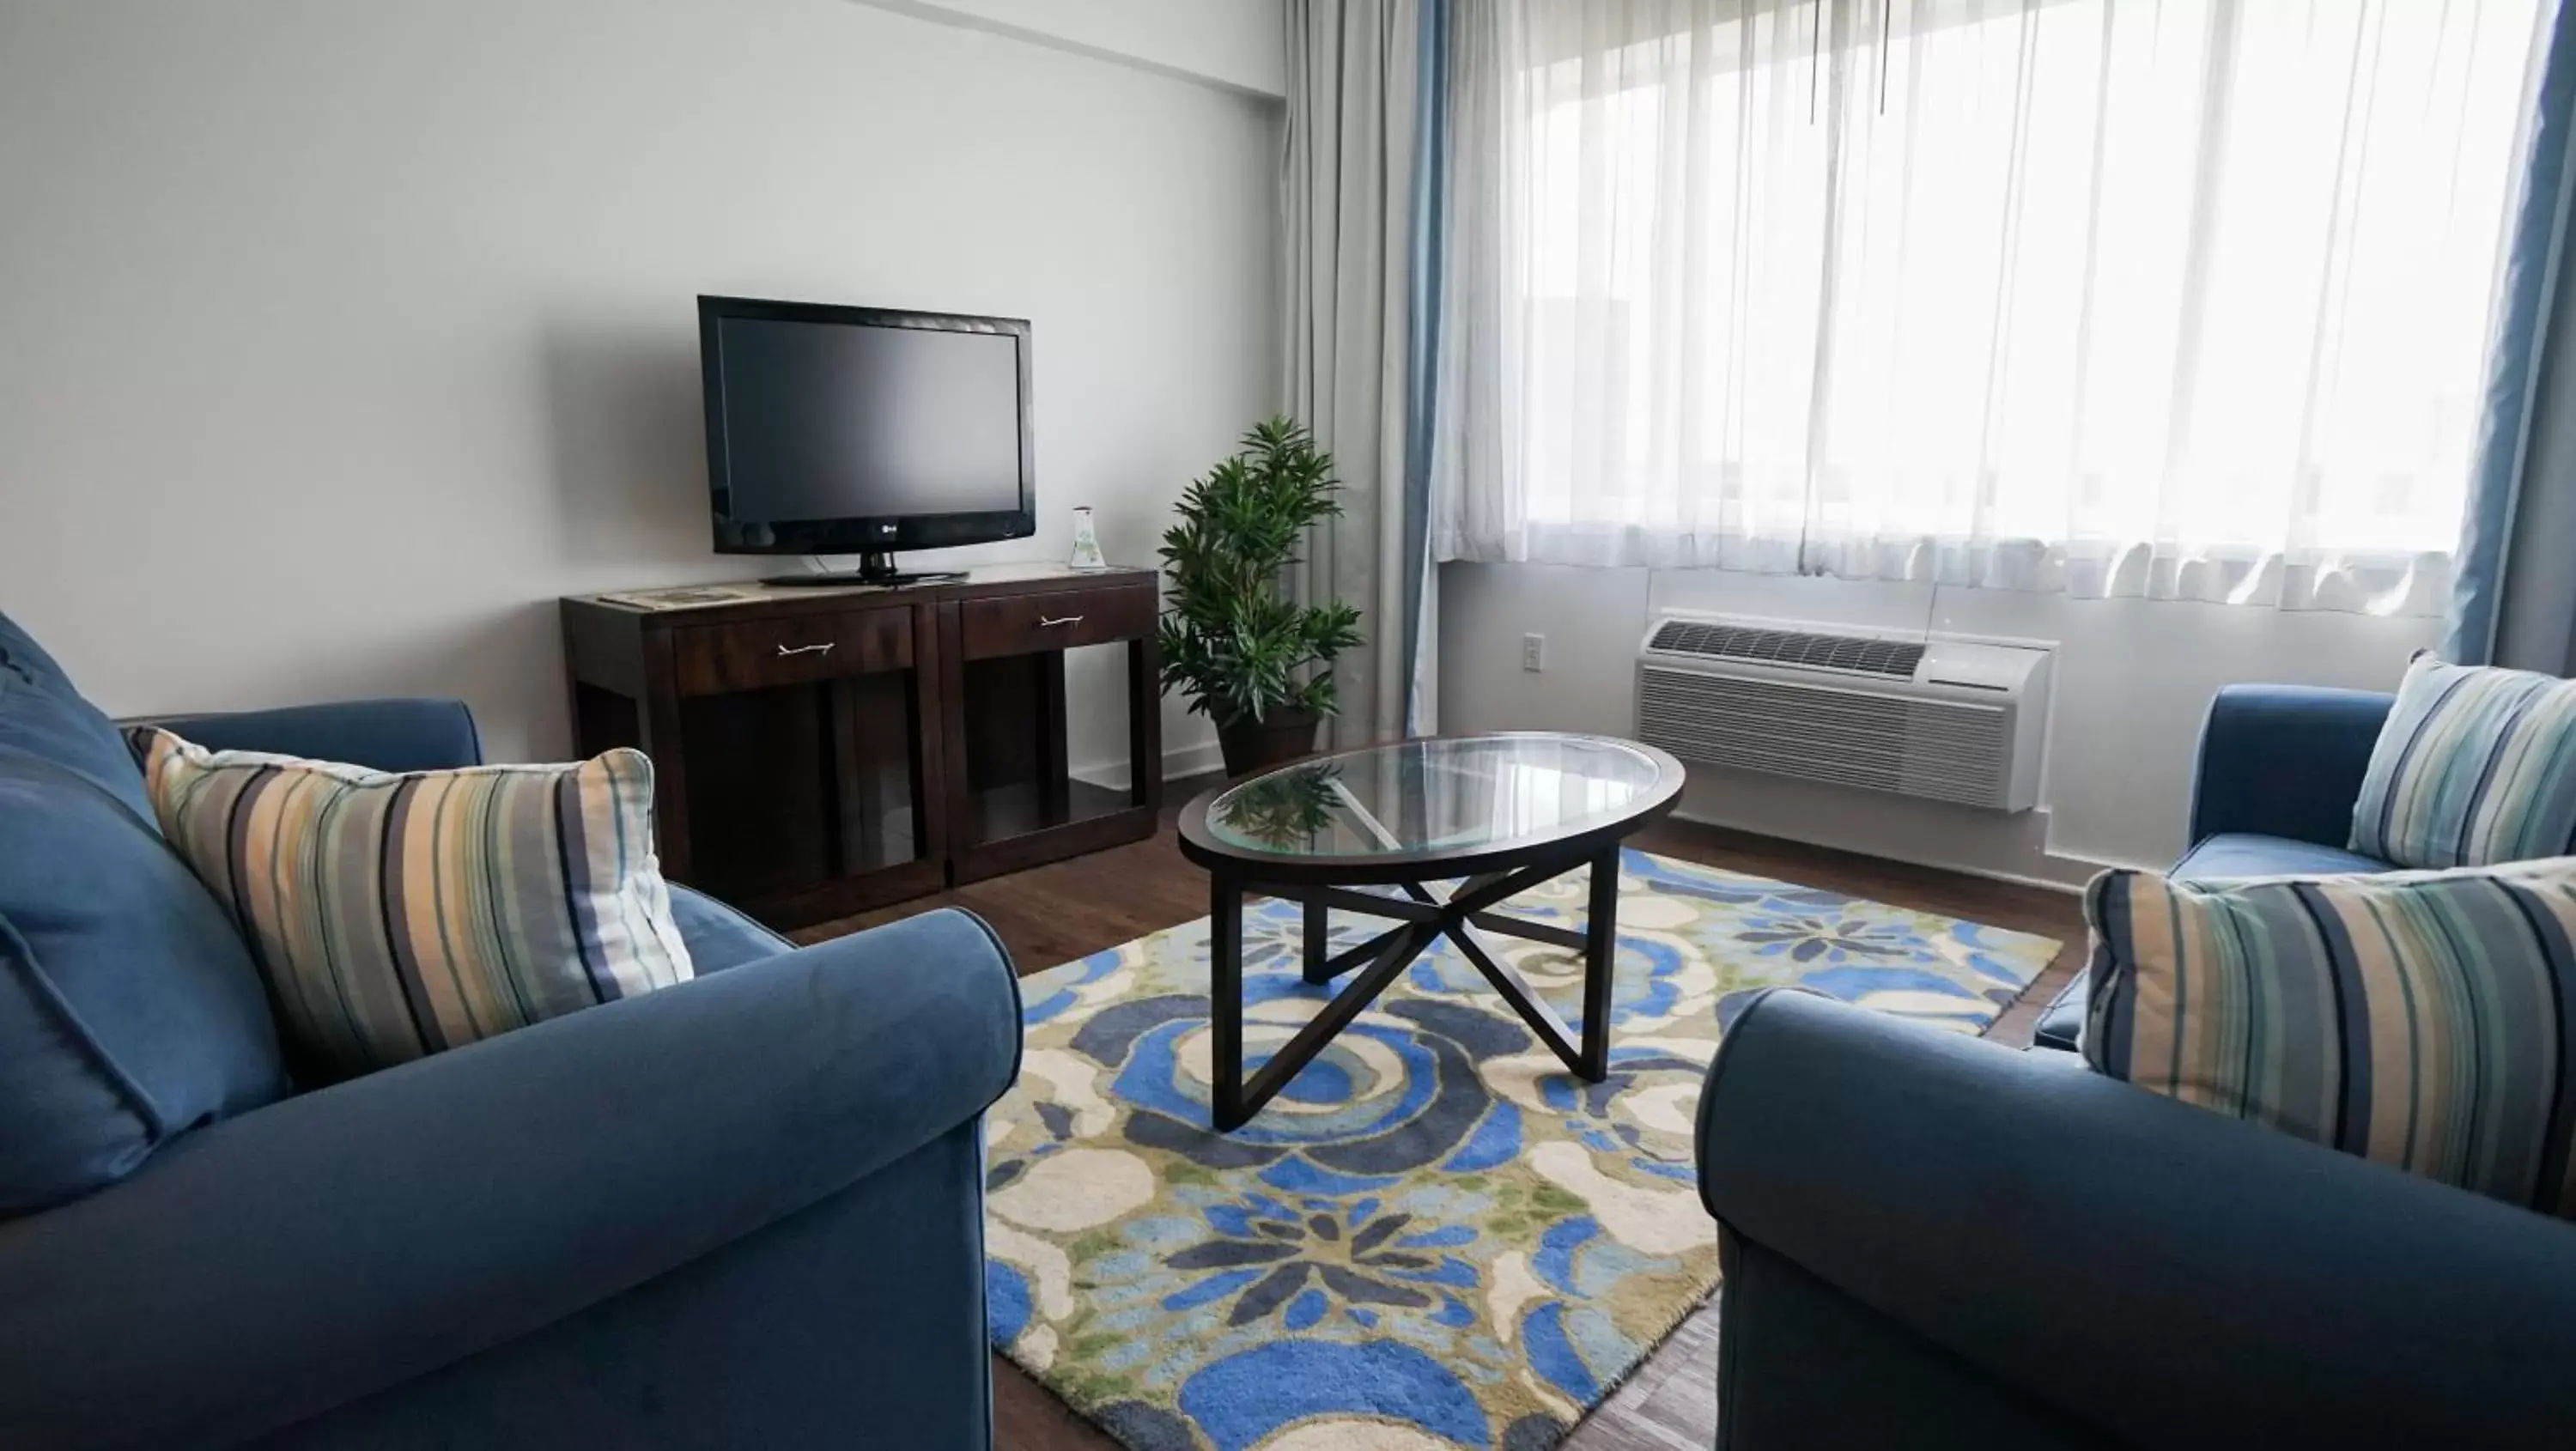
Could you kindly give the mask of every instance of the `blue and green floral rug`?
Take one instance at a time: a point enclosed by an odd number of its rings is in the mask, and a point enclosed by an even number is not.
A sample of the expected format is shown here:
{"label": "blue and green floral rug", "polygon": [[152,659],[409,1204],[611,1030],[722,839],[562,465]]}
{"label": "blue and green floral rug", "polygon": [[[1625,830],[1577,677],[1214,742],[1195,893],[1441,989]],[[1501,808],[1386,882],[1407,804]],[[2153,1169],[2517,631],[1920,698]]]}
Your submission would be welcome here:
{"label": "blue and green floral rug", "polygon": [[[1240,1131],[1217,1136],[1208,1125],[1207,921],[1181,926],[1025,979],[1027,1048],[1020,1082],[989,1114],[988,1291],[996,1347],[1134,1451],[1418,1451],[1552,1447],[1705,1299],[1719,1279],[1713,1226],[1696,1198],[1691,1129],[1702,1075],[1723,1026],[1749,993],[1788,982],[1957,1031],[1981,1032],[2052,959],[2056,941],[1633,852],[1624,854],[1611,1078],[1591,1086],[1568,1075],[1444,940]],[[1320,1007],[1331,991],[1301,981],[1299,909],[1265,901],[1245,911],[1246,1071]],[[1487,935],[1571,1020],[1579,1007],[1580,964],[1572,953]],[[1580,925],[1586,881],[1581,871],[1513,900],[1510,912]],[[1336,947],[1361,941],[1389,924],[1335,913]]]}

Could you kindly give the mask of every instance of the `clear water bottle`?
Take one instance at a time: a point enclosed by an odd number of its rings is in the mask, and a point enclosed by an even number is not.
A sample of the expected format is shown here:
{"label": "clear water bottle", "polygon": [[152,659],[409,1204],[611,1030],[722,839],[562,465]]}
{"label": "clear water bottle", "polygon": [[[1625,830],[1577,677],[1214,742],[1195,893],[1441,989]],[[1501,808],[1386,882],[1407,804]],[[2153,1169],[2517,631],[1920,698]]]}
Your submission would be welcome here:
{"label": "clear water bottle", "polygon": [[1076,570],[1097,570],[1105,568],[1106,564],[1097,538],[1092,509],[1088,506],[1077,506],[1073,512],[1073,541],[1069,566]]}

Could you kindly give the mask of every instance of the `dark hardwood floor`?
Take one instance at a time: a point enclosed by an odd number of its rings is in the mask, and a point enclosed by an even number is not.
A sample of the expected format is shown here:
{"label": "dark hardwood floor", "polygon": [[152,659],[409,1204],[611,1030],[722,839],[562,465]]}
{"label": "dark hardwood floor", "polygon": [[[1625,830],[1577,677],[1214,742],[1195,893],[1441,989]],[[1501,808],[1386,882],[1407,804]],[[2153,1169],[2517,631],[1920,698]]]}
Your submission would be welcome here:
{"label": "dark hardwood floor", "polygon": [[[1177,809],[1205,782],[1174,782],[1162,832],[1152,839],[982,882],[793,934],[801,941],[817,941],[945,905],[969,907],[993,925],[1023,973],[1034,972],[1207,914],[1206,877],[1181,857],[1171,825]],[[2057,938],[2065,944],[2048,969],[1987,1035],[2010,1046],[2027,1047],[2038,1012],[2082,962],[2084,930],[2076,896],[1846,853],[1669,819],[1631,839],[1629,844],[1668,856]],[[1567,1440],[1568,1451],[1707,1451],[1716,1427],[1715,1368],[1720,1315],[1714,1305],[1699,1310]],[[1002,1451],[1118,1451],[1117,1443],[1083,1421],[1017,1367],[995,1357],[996,1446]]]}

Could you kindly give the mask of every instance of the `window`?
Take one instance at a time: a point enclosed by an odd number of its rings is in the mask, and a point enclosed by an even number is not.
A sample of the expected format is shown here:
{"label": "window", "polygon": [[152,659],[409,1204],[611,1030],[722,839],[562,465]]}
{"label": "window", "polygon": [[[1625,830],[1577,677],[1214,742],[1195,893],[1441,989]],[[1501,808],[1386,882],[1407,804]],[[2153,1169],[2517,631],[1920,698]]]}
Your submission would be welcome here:
{"label": "window", "polygon": [[2480,421],[2489,316],[2538,55],[2541,0],[2055,0],[1832,0],[1731,6],[1525,0],[1496,10],[1492,106],[1461,103],[1459,186],[1492,202],[1452,213],[1494,219],[1489,278],[1470,259],[1451,296],[1472,319],[1475,287],[1493,289],[1498,386],[1466,395],[1509,470],[1450,470],[1460,489],[1505,493],[1450,510],[1443,545],[1456,555],[1800,570],[2050,588],[2438,611]]}

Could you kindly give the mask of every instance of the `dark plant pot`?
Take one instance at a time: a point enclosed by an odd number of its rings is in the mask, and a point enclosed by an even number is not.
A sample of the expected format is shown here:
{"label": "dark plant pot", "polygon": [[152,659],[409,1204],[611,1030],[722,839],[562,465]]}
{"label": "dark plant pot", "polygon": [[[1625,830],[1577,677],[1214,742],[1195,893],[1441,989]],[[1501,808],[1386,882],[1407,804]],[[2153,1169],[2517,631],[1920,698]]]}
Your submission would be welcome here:
{"label": "dark plant pot", "polygon": [[1245,777],[1314,753],[1319,716],[1313,711],[1301,708],[1274,709],[1263,721],[1240,720],[1219,725],[1219,735],[1225,769],[1229,777]]}

